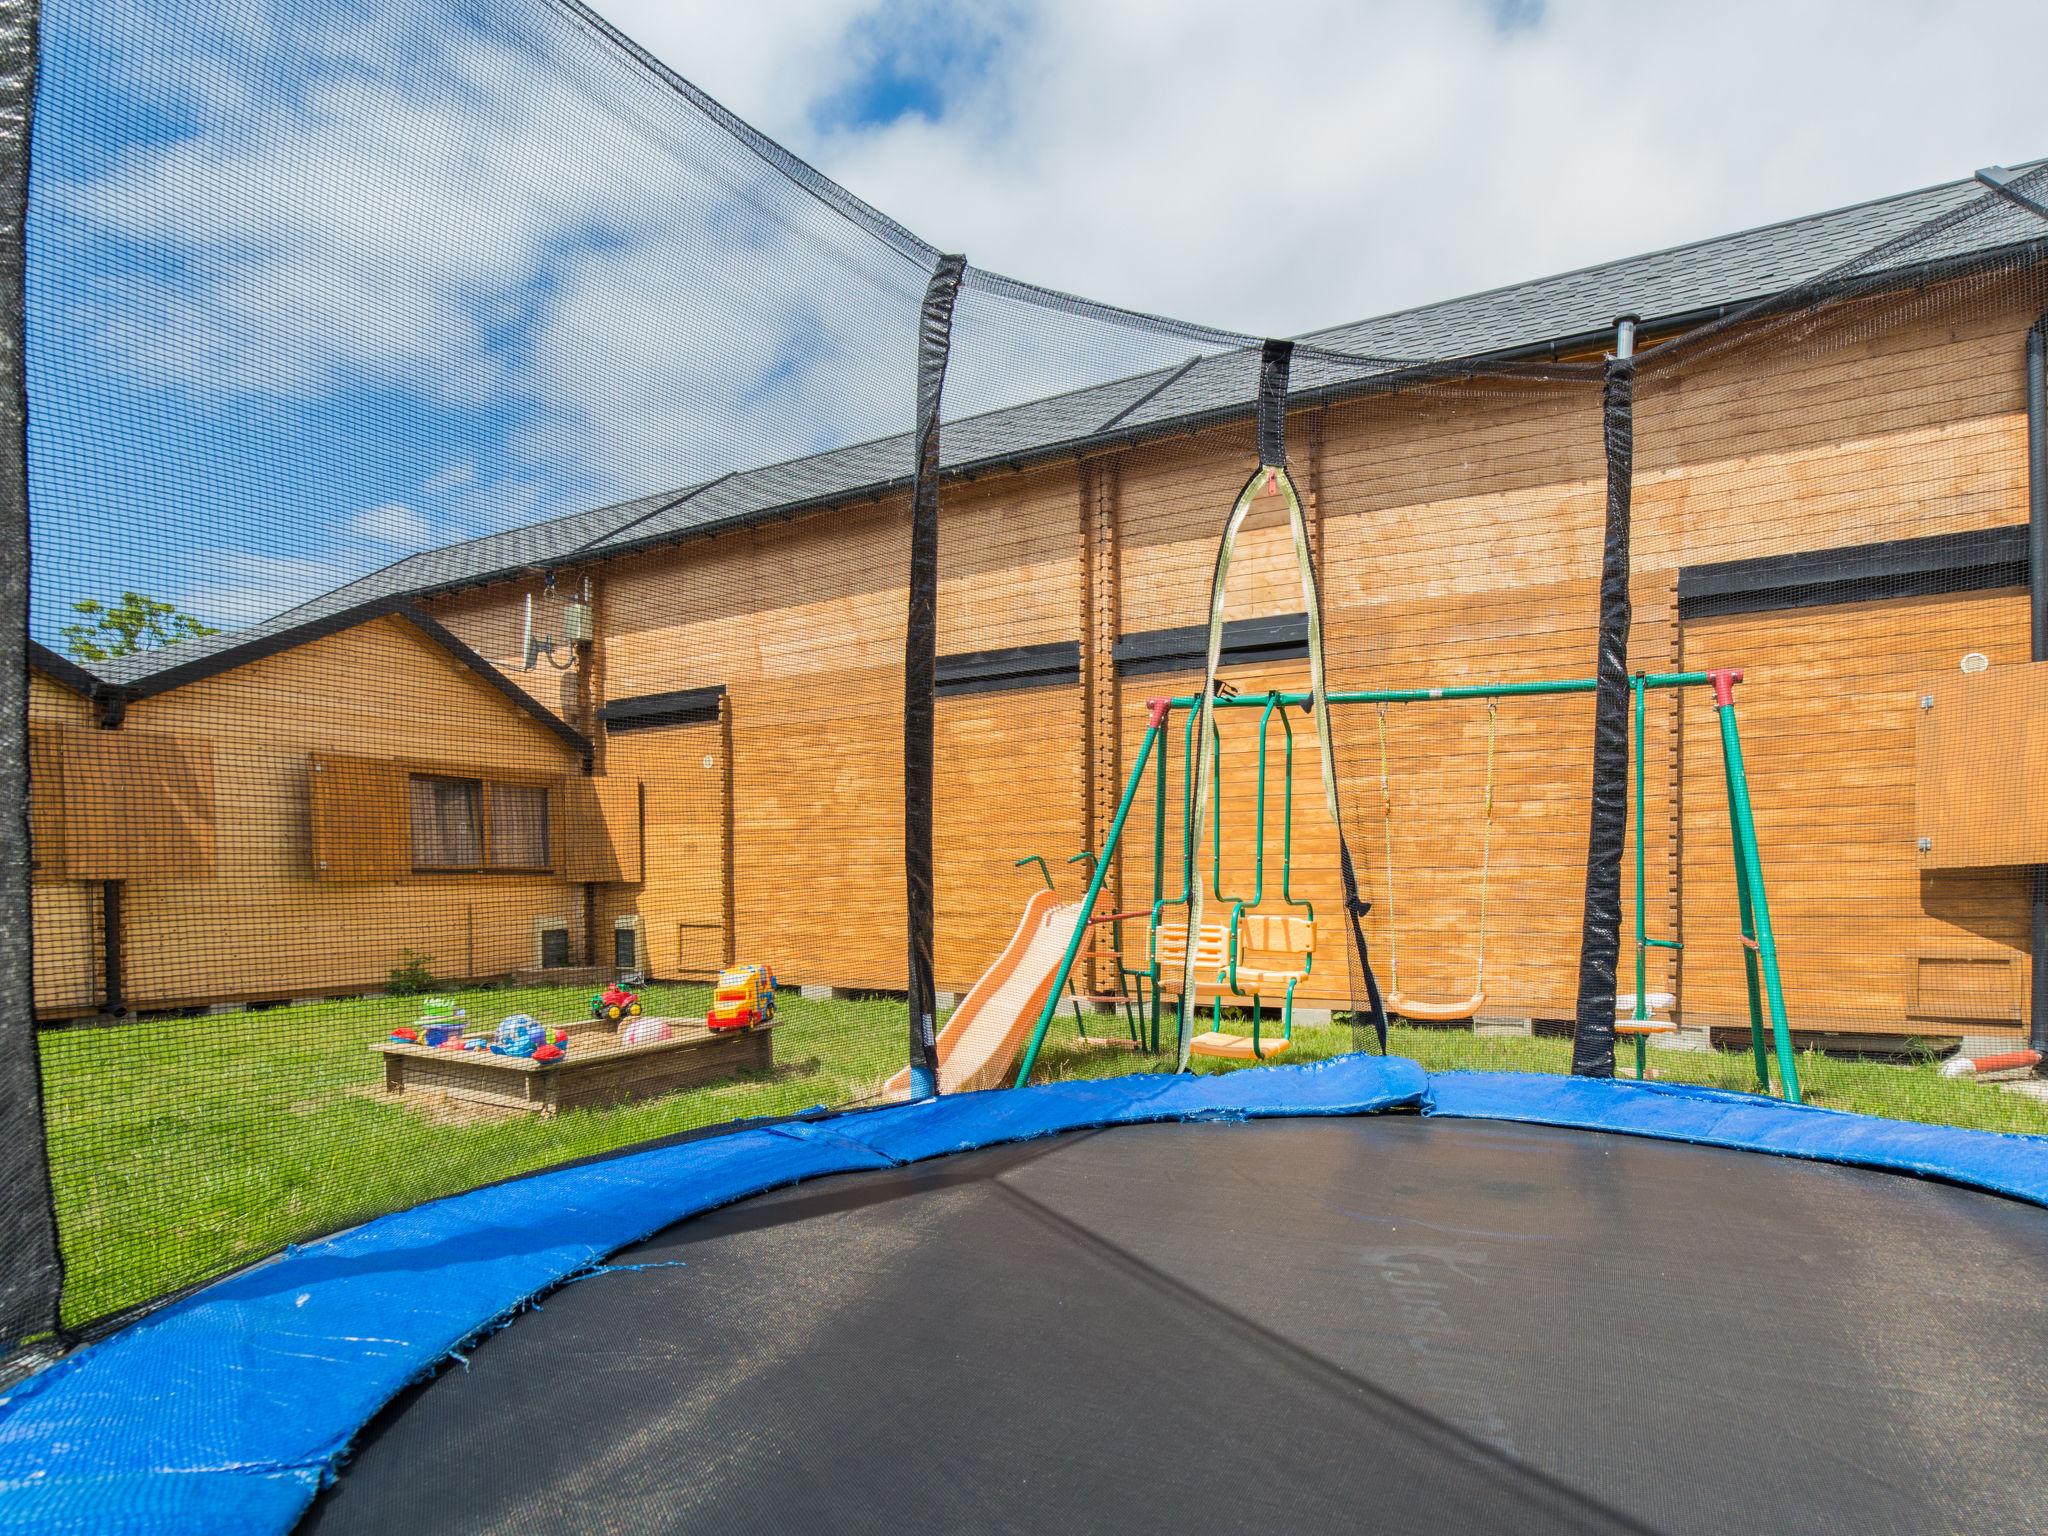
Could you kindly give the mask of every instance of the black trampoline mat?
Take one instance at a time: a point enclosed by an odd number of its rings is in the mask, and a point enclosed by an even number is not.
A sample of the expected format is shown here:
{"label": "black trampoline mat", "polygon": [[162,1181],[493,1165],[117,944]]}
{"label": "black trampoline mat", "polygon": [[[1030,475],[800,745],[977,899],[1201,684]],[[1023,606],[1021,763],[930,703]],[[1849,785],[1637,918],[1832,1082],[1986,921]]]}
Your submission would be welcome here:
{"label": "black trampoline mat", "polygon": [[1329,1531],[2038,1532],[2048,1528],[2048,1212],[1925,1180],[1617,1135],[1389,1114],[1365,1118],[1137,1127],[1074,1135],[800,1186],[681,1224],[613,1261],[664,1267],[598,1274],[568,1286],[382,1416],[304,1527],[317,1532]]}

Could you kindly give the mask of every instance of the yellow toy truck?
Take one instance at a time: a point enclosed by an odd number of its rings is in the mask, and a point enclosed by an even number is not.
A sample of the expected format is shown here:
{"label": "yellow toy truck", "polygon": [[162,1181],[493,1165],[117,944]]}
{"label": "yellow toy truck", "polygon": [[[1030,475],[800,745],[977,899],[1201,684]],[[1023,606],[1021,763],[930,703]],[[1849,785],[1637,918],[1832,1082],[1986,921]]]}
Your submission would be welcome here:
{"label": "yellow toy truck", "polygon": [[708,1027],[714,1031],[736,1031],[769,1024],[775,1017],[775,981],[772,971],[764,965],[755,964],[721,972],[707,1019]]}

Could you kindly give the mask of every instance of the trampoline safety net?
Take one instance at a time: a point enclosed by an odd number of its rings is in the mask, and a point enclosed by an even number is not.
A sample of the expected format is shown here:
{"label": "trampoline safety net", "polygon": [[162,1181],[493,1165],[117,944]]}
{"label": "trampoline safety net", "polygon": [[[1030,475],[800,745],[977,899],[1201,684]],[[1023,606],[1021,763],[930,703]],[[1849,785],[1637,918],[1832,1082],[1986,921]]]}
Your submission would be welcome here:
{"label": "trampoline safety net", "polygon": [[6,9],[3,500],[15,558],[0,579],[5,970],[0,1017],[0,1343],[30,1363],[297,1241],[550,1165],[811,1108],[1124,1072],[1208,1072],[1382,1050],[1429,1066],[1651,1077],[1936,1123],[2048,1132],[2048,1105],[2022,1092],[2048,1036],[2048,834],[2032,746],[2048,727],[2048,170],[2020,168],[1474,299],[1276,340],[1100,303],[999,274],[931,244],[736,117],[573,0],[50,0]]}

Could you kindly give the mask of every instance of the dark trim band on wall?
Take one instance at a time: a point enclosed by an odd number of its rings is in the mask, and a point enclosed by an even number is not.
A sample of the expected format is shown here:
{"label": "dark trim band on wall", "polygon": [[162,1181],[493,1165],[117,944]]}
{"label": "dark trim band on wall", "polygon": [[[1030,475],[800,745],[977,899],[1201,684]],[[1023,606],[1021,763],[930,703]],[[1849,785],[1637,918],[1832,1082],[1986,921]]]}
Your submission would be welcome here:
{"label": "dark trim band on wall", "polygon": [[1079,641],[1062,641],[1019,647],[940,655],[936,663],[936,694],[946,696],[1079,684],[1081,666]]}
{"label": "dark trim band on wall", "polygon": [[[1206,658],[1207,626],[1194,626],[1129,633],[1117,639],[1114,651],[1115,666],[1120,676],[1202,669]],[[1296,614],[1225,621],[1220,664],[1235,665],[1302,659],[1308,655],[1307,614]]]}
{"label": "dark trim band on wall", "polygon": [[618,699],[609,702],[597,712],[609,732],[617,732],[717,722],[727,689],[721,684],[701,688]]}
{"label": "dark trim band on wall", "polygon": [[1840,604],[1897,597],[2027,588],[2028,582],[2027,526],[2013,525],[1981,530],[1847,546],[1681,568],[1677,582],[1680,619]]}

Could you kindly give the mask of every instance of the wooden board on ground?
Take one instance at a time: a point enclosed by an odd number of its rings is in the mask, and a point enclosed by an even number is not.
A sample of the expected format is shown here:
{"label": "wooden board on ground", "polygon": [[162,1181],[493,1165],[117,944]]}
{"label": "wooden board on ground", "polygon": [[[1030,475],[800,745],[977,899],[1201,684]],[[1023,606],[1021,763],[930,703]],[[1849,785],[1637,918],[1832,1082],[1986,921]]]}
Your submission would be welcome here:
{"label": "wooden board on ground", "polygon": [[386,1091],[393,1094],[432,1099],[481,1114],[532,1113],[551,1115],[567,1109],[608,1106],[666,1095],[773,1066],[772,1026],[713,1033],[702,1020],[667,1019],[674,1031],[671,1039],[623,1046],[610,1039],[611,1027],[595,1020],[572,1023],[569,1054],[558,1062],[537,1062],[529,1058],[432,1048],[389,1039],[372,1047],[384,1056]]}

